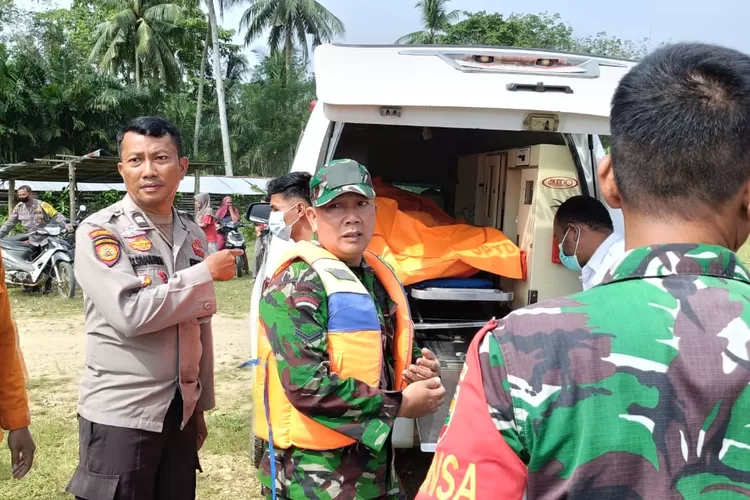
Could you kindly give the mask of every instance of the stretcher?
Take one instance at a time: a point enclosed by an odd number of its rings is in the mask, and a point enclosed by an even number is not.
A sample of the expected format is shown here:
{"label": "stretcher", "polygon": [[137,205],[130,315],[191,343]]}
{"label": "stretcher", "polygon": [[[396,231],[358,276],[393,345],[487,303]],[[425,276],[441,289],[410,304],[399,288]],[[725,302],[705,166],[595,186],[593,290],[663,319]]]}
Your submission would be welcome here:
{"label": "stretcher", "polygon": [[[496,277],[488,275],[469,278],[448,278],[428,280],[411,285],[407,289],[418,344],[435,352],[441,363],[441,380],[448,394],[453,394],[458,383],[468,347],[466,333],[474,333],[483,327],[499,308],[505,307],[509,310],[513,301],[513,293],[496,287]],[[420,441],[421,450],[425,452],[434,452],[441,429],[451,407],[446,403],[437,412],[418,419],[416,423]],[[475,318],[483,318],[480,322]]]}

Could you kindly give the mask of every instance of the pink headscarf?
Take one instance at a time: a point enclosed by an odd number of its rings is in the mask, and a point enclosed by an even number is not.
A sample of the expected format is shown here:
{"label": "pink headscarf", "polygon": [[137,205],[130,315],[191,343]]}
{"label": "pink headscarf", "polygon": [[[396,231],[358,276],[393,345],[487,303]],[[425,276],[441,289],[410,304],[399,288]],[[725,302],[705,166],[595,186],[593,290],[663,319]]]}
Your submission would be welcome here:
{"label": "pink headscarf", "polygon": [[240,221],[240,215],[237,209],[233,204],[231,196],[227,196],[223,199],[222,203],[216,213],[216,218],[221,219],[225,217],[229,214],[233,222],[237,222]]}

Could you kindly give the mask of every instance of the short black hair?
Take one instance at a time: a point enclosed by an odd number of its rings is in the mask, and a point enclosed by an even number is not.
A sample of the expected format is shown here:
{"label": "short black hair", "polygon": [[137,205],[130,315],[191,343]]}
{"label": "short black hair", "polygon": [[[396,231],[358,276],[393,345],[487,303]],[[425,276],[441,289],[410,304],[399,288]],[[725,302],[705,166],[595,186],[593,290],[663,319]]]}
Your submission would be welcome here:
{"label": "short black hair", "polygon": [[161,138],[165,136],[169,136],[176,148],[180,159],[183,155],[183,147],[181,134],[173,124],[167,120],[160,117],[148,116],[141,116],[133,120],[119,132],[117,137],[118,147],[118,152],[121,156],[121,146],[124,136],[129,132],[150,137]]}
{"label": "short black hair", "polygon": [[720,46],[696,43],[680,43],[661,48],[648,55],[622,78],[613,96],[611,113],[612,163],[615,178],[622,200],[635,210],[652,215],[677,216],[684,219],[697,215],[696,206],[716,208],[735,196],[741,185],[750,178],[750,149],[747,145],[750,134],[750,57],[738,51]]}
{"label": "short black hair", "polygon": [[569,224],[575,225],[580,224],[585,225],[596,231],[605,231],[614,232],[614,227],[611,217],[606,207],[599,201],[593,197],[580,195],[569,198],[559,206],[555,218],[555,223],[563,227]]}
{"label": "short black hair", "polygon": [[18,191],[25,190],[30,193],[34,192],[33,191],[30,186],[26,185],[21,185],[15,190]]}
{"label": "short black hair", "polygon": [[270,181],[266,186],[268,199],[273,195],[278,194],[288,198],[296,198],[304,201],[306,204],[311,205],[310,194],[310,186],[311,174],[304,172],[291,172]]}

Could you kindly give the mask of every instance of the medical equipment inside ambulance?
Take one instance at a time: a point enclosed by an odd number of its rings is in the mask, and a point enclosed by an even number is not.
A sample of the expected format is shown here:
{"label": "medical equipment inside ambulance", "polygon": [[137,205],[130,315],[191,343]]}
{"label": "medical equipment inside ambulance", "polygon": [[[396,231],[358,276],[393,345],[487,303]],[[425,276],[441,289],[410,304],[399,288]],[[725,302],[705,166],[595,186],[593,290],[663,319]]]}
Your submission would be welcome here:
{"label": "medical equipment inside ambulance", "polygon": [[[562,267],[557,258],[557,245],[553,237],[553,223],[557,206],[570,197],[581,193],[576,169],[567,146],[542,144],[508,150],[459,157],[454,212],[458,217],[452,218],[430,198],[403,191],[376,180],[378,220],[370,248],[392,266],[407,289],[418,342],[434,351],[449,370],[460,370],[472,335],[491,317],[502,317],[514,309],[555,297],[580,291],[580,282],[575,274]],[[423,451],[429,451],[433,447],[445,416],[444,411],[419,419],[418,424]],[[449,393],[453,392],[457,377],[448,377],[444,382]]]}

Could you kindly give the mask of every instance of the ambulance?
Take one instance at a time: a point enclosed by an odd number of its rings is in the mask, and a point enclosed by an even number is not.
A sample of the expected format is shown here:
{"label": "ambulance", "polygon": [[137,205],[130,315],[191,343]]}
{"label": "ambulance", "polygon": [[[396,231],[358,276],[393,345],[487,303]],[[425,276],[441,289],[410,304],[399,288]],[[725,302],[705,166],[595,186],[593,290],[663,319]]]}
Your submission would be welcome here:
{"label": "ambulance", "polygon": [[[348,158],[367,166],[373,177],[405,192],[427,198],[457,223],[500,232],[518,247],[523,272],[517,277],[481,273],[471,276],[435,276],[407,286],[417,343],[433,350],[441,360],[442,380],[448,392],[445,406],[435,414],[416,420],[398,419],[392,436],[395,448],[420,447],[423,452],[433,452],[472,337],[490,317],[502,317],[515,308],[582,290],[579,276],[560,265],[552,227],[557,205],[574,195],[600,196],[595,171],[605,152],[601,139],[609,135],[610,102],[619,80],[636,64],[632,61],[534,49],[444,46],[358,46],[329,44],[315,49],[314,66],[318,97],[299,142],[291,170],[314,173],[329,160]],[[257,279],[253,290],[251,310],[252,345],[255,350],[262,279]],[[266,262],[275,262],[284,246],[272,237]],[[621,211],[610,209],[616,231],[624,234]],[[256,439],[255,458],[259,461],[263,443]]]}

